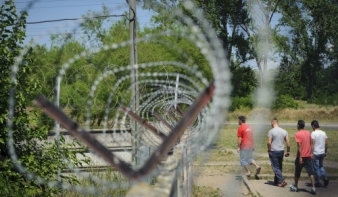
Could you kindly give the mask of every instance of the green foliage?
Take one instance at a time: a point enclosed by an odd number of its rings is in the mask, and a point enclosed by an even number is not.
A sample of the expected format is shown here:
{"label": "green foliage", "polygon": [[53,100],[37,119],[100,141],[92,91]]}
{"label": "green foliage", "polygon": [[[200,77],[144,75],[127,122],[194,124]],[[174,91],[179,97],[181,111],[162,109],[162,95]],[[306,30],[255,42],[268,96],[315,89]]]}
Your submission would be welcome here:
{"label": "green foliage", "polygon": [[282,96],[278,96],[273,104],[271,108],[275,110],[290,108],[293,109],[297,109],[299,107],[297,102],[292,97],[288,95],[280,95]]}
{"label": "green foliage", "polygon": [[229,59],[229,63],[231,58],[236,61],[243,63],[253,58],[252,53],[252,48],[250,45],[250,41],[240,28],[243,26],[247,25],[250,20],[248,10],[245,2],[236,0],[221,0],[223,1],[215,0],[210,1],[200,0],[194,0],[194,2],[198,8],[204,11],[205,16],[209,21],[217,33],[217,35],[222,42],[223,46],[227,53],[226,55]]}
{"label": "green foliage", "polygon": [[[13,138],[11,140],[17,156],[17,162],[24,166],[26,171],[40,177],[46,181],[57,181],[56,172],[66,167],[66,163],[62,158],[67,157],[70,162],[74,161],[75,165],[79,165],[78,161],[75,156],[76,153],[67,149],[68,144],[61,140],[60,147],[53,142],[43,143],[39,140],[46,140],[49,127],[40,121],[41,111],[32,108],[31,104],[32,100],[41,89],[41,84],[38,78],[31,77],[36,72],[30,65],[35,63],[31,56],[33,50],[29,49],[27,54],[22,59],[15,84],[10,83],[11,70],[10,69],[14,63],[16,58],[23,49],[22,45],[25,37],[25,24],[27,13],[23,11],[18,15],[13,1],[9,0],[1,6],[0,13],[0,64],[1,76],[0,81],[1,85],[0,92],[0,161],[0,178],[1,196],[50,196],[58,190],[57,188],[51,188],[44,182],[42,183],[28,177],[20,172],[11,158],[8,141],[8,129],[7,125],[9,108],[9,99],[15,99],[15,106],[13,112],[12,126]],[[9,88],[15,88],[15,98],[9,98]],[[70,183],[76,180],[72,177],[64,177],[63,181]],[[68,145],[75,146],[75,142]]]}
{"label": "green foliage", "polygon": [[303,82],[298,84],[300,88],[305,86],[306,90],[306,99],[312,99],[313,95],[316,86],[318,82],[317,78],[319,73],[325,68],[325,64],[327,64],[327,58],[330,53],[327,46],[330,45],[331,40],[335,40],[337,36],[335,27],[337,27],[337,21],[332,19],[338,14],[337,3],[329,1],[303,0],[305,1],[281,1],[280,8],[282,15],[279,25],[286,27],[290,30],[287,37],[282,38],[278,40],[277,45],[280,49],[280,53],[283,59],[287,59],[289,63],[288,66],[297,66],[301,74],[301,81]]}
{"label": "green foliage", "polygon": [[235,63],[230,64],[230,68],[232,75],[231,81],[232,85],[232,91],[231,96],[234,97],[246,97],[251,95],[251,94],[257,86],[257,78],[254,72],[251,67],[240,66]]}
{"label": "green foliage", "polygon": [[232,98],[232,102],[230,107],[229,110],[232,111],[236,111],[234,110],[244,108],[253,109],[254,101],[252,97],[248,96],[246,97],[236,97]]}
{"label": "green foliage", "polygon": [[[61,82],[60,104],[61,108],[65,109],[69,115],[81,124],[83,124],[86,117],[86,110],[90,107],[91,113],[91,119],[90,126],[95,126],[100,127],[105,115],[109,96],[112,88],[116,84],[119,79],[126,79],[119,84],[110,101],[110,112],[109,117],[113,117],[119,106],[128,104],[130,99],[130,83],[129,79],[130,71],[125,71],[117,72],[104,78],[96,88],[94,94],[92,107],[87,104],[89,92],[94,81],[104,74],[103,73],[124,67],[130,64],[129,54],[130,46],[123,46],[116,49],[101,50],[98,52],[89,54],[72,63],[66,71]],[[87,21],[81,25],[86,38],[83,42],[70,38],[65,39],[60,35],[53,35],[53,43],[63,43],[62,46],[55,44],[50,48],[38,45],[34,47],[32,57],[36,61],[31,66],[35,68],[37,72],[31,77],[41,79],[44,83],[41,92],[53,101],[53,90],[55,86],[55,79],[61,67],[70,59],[82,52],[88,52],[92,49],[102,45],[109,46],[113,44],[119,44],[129,39],[129,28],[128,21],[124,17],[120,20],[115,22],[107,29],[103,30],[102,24],[108,24],[108,21],[102,19],[98,20]],[[172,25],[170,34],[162,34],[162,29],[152,28],[139,29],[137,32],[139,38],[150,34],[157,34],[154,38],[137,43],[138,55],[138,64],[153,62],[170,61],[180,62],[189,66],[196,66],[210,82],[213,78],[211,69],[209,64],[205,57],[195,43],[179,33],[182,28]],[[154,67],[140,68],[137,72],[142,73],[179,73],[187,75],[192,78],[196,78],[195,73],[177,66],[167,64]],[[150,87],[146,84],[140,84],[140,96],[150,92],[153,87]],[[157,76],[156,79],[161,80],[168,80],[168,76]],[[91,37],[90,41],[86,36]]]}
{"label": "green foliage", "polygon": [[[299,106],[297,102],[291,96],[287,95],[280,95],[282,96],[278,96],[275,101],[271,107],[272,109],[276,110],[288,108],[297,109]],[[240,109],[253,109],[254,104],[254,100],[252,97],[248,96],[246,97],[236,97],[232,98],[232,102],[231,106],[229,110],[232,111],[234,111]]]}
{"label": "green foliage", "polygon": [[338,95],[337,93],[332,95],[322,94],[318,94],[314,95],[314,97],[310,100],[307,102],[315,104],[322,106],[337,106],[338,104]]}
{"label": "green foliage", "polygon": [[337,106],[338,104],[338,93],[337,95],[338,89],[338,70],[337,63],[332,64],[334,65],[329,66],[320,72],[318,74],[316,87],[315,85],[314,90],[314,94],[312,98],[307,101],[311,103],[317,104],[323,106]]}
{"label": "green foliage", "polygon": [[306,85],[302,79],[302,74],[300,66],[295,63],[297,62],[290,62],[286,57],[282,57],[281,63],[278,69],[278,72],[275,78],[274,83],[275,91],[277,95],[289,95],[296,99],[301,100],[306,98]]}

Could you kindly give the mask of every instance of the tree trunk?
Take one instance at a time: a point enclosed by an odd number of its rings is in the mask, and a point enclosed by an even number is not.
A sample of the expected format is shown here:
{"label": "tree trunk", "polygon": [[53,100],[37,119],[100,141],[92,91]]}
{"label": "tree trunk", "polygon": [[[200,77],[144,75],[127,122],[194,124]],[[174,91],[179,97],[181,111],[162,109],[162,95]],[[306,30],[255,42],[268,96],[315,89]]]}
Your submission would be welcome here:
{"label": "tree trunk", "polygon": [[307,100],[311,99],[312,97],[313,90],[314,84],[314,77],[310,74],[309,76],[308,74],[309,81],[308,81],[307,96]]}

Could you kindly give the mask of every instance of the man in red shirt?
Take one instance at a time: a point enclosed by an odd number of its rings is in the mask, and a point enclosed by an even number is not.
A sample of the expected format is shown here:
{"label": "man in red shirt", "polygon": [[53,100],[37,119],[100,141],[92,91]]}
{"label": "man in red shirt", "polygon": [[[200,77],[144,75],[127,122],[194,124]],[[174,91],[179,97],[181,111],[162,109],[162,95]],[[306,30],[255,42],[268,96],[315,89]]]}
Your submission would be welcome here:
{"label": "man in red shirt", "polygon": [[303,120],[299,120],[297,126],[298,132],[296,132],[295,136],[295,140],[297,144],[297,154],[295,162],[295,183],[292,185],[290,185],[290,191],[297,192],[298,192],[298,181],[302,171],[303,167],[305,168],[307,172],[310,177],[310,179],[312,186],[311,192],[312,194],[316,194],[316,189],[314,183],[314,173],[312,161],[313,154],[313,147],[311,139],[311,135],[309,131],[305,130],[304,131],[305,123]]}
{"label": "man in red shirt", "polygon": [[258,178],[257,175],[260,173],[261,167],[257,165],[257,164],[253,158],[252,154],[254,149],[254,146],[253,135],[251,127],[245,123],[247,119],[243,116],[239,116],[238,119],[239,127],[237,132],[238,142],[238,148],[237,152],[241,153],[240,154],[240,162],[241,166],[243,166],[246,172],[245,174],[250,177],[251,173],[249,169],[248,170],[248,165],[251,164],[255,166],[256,170],[255,177]]}

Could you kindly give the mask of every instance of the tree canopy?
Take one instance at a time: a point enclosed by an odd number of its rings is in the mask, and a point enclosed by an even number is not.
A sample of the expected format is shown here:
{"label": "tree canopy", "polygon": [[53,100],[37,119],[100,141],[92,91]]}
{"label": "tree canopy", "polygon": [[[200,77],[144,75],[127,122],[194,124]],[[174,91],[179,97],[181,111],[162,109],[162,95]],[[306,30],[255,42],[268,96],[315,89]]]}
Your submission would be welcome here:
{"label": "tree canopy", "polygon": [[[0,60],[1,80],[0,96],[1,100],[0,105],[0,170],[0,184],[1,188],[0,195],[5,196],[49,196],[56,192],[57,188],[50,188],[47,184],[48,181],[57,181],[56,173],[68,164],[63,158],[67,158],[76,165],[79,165],[78,161],[75,156],[76,152],[67,149],[66,146],[73,146],[78,143],[71,143],[67,144],[62,142],[58,145],[52,141],[41,144],[40,140],[46,140],[51,127],[43,122],[41,122],[41,112],[31,107],[31,103],[34,98],[42,87],[41,78],[31,77],[36,74],[35,68],[31,66],[36,60],[32,58],[32,48],[28,49],[20,62],[16,62],[23,48],[23,41],[25,37],[25,26],[27,13],[23,11],[18,15],[14,2],[9,0],[2,5],[0,11]],[[27,172],[33,173],[35,177],[41,177],[46,183],[38,183],[35,179],[29,178]],[[14,64],[18,64],[19,68],[14,81],[10,81],[14,74],[12,68]],[[74,177],[65,176],[63,181],[69,183],[75,181]],[[12,155],[14,150],[17,159]],[[11,107],[10,103],[14,103],[15,106]],[[25,167],[23,168],[17,167],[20,165]],[[12,117],[8,115],[12,113]]]}

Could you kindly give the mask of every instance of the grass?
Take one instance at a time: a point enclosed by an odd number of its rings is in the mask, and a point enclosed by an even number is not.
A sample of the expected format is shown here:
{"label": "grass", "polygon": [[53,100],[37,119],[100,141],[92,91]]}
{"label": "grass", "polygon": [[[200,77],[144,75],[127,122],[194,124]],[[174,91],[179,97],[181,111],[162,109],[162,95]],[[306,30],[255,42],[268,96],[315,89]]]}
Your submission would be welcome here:
{"label": "grass", "polygon": [[[222,157],[229,157],[229,160],[234,158],[234,156],[226,152],[220,152],[220,150],[227,150],[231,149],[233,150],[237,149],[237,126],[226,126],[220,133],[220,135],[214,145],[211,149],[214,150],[218,150],[211,155],[211,160],[215,157],[217,162]],[[327,160],[334,161],[338,162],[338,128],[336,129],[326,129],[325,131],[327,134],[329,143],[328,150],[328,156]],[[254,130],[255,151],[259,153],[266,153],[267,147],[266,149],[267,133],[271,127],[262,127],[260,131]],[[283,128],[288,132],[290,140],[291,148],[291,157],[296,155],[296,144],[294,139],[294,135],[298,130],[291,128]],[[307,130],[311,131],[308,127]]]}
{"label": "grass", "polygon": [[239,174],[240,171],[241,173],[242,167],[239,165],[228,165],[224,164],[226,165],[212,165],[194,166],[194,169],[196,173],[199,173],[204,175],[213,176],[220,176],[230,174]]}
{"label": "grass", "polygon": [[264,113],[270,119],[276,117],[282,122],[295,122],[300,119],[302,119],[308,122],[312,121],[314,119],[320,120],[322,122],[333,122],[337,120],[338,114],[338,106],[321,106],[312,104],[308,104],[305,102],[299,102],[299,109],[291,109],[287,108],[287,109],[278,110],[260,109],[261,108],[254,109],[244,108],[230,112],[229,111],[228,117],[228,121],[237,121],[237,117],[241,115],[248,117],[253,117],[259,113]]}
{"label": "grass", "polygon": [[[195,167],[197,172],[201,174],[214,175],[239,174],[244,170],[239,164],[234,166],[234,163],[225,163],[228,162],[239,162],[239,154],[236,153],[237,145],[237,130],[238,126],[226,126],[220,133],[218,139],[209,150],[201,154],[197,159],[196,165]],[[262,168],[261,173],[263,175],[271,175],[273,173],[266,150],[267,133],[271,127],[262,127],[259,132],[255,131],[255,156],[254,158]],[[326,129],[325,132],[327,133],[329,141],[328,154],[326,161],[331,161],[338,162],[338,129]],[[293,128],[285,128],[288,132],[291,144],[291,155],[288,160],[284,160],[283,165],[283,173],[292,175],[294,172],[294,159],[296,155],[296,144],[294,138],[294,134],[298,131]],[[333,175],[337,176],[337,168],[327,167],[325,168],[327,173]],[[224,162],[224,165],[211,165],[213,162]],[[251,172],[255,171],[255,166],[248,166]],[[306,173],[304,168],[302,174],[306,178]]]}
{"label": "grass", "polygon": [[[77,192],[73,190],[67,191],[69,190],[61,190],[57,196],[60,197],[94,197],[98,196],[102,197],[106,196],[123,197],[127,195],[128,189],[108,189],[102,184],[88,178],[86,179],[79,179],[79,184],[82,188],[86,188],[94,186],[95,188],[95,194],[89,194],[83,191],[81,192]],[[222,197],[220,188],[215,188],[203,186],[199,186],[193,185],[192,194],[193,197],[202,197],[206,196],[215,197]],[[101,180],[109,181],[113,184],[118,184],[126,181],[121,174],[114,171],[109,170],[105,172],[93,172],[91,173]]]}
{"label": "grass", "polygon": [[[195,161],[198,165],[198,163],[213,162],[227,162],[238,161],[239,159],[239,154],[228,148],[229,149],[212,149],[207,151],[200,154]],[[257,160],[266,158],[264,157],[257,156],[259,157],[254,157],[258,159]]]}
{"label": "grass", "polygon": [[[119,184],[127,182],[120,173],[117,172],[112,169],[108,169],[107,171],[101,172],[96,171],[90,172],[90,174],[96,177],[100,180],[103,180],[101,181],[96,181],[90,178],[83,178],[79,177],[79,181],[78,185],[80,185],[82,189],[83,188],[95,187],[95,193],[91,194],[89,194],[83,191],[82,192],[78,192],[73,190],[63,190],[57,195],[60,197],[90,197],[103,196],[101,197],[108,196],[117,196],[117,197],[121,196],[125,196],[128,190],[126,189],[112,188],[112,185],[119,185]],[[108,185],[103,183],[103,181],[111,183]]]}
{"label": "grass", "polygon": [[221,191],[218,187],[217,189],[211,187],[203,186],[198,186],[194,185],[192,191],[192,196],[195,197],[206,197],[204,196],[213,197],[219,197],[223,196],[221,195]]}
{"label": "grass", "polygon": [[233,151],[211,149],[207,151],[202,153],[197,157],[196,162],[204,162],[211,161],[215,162],[224,161],[233,161],[237,159],[237,155],[234,154]]}

